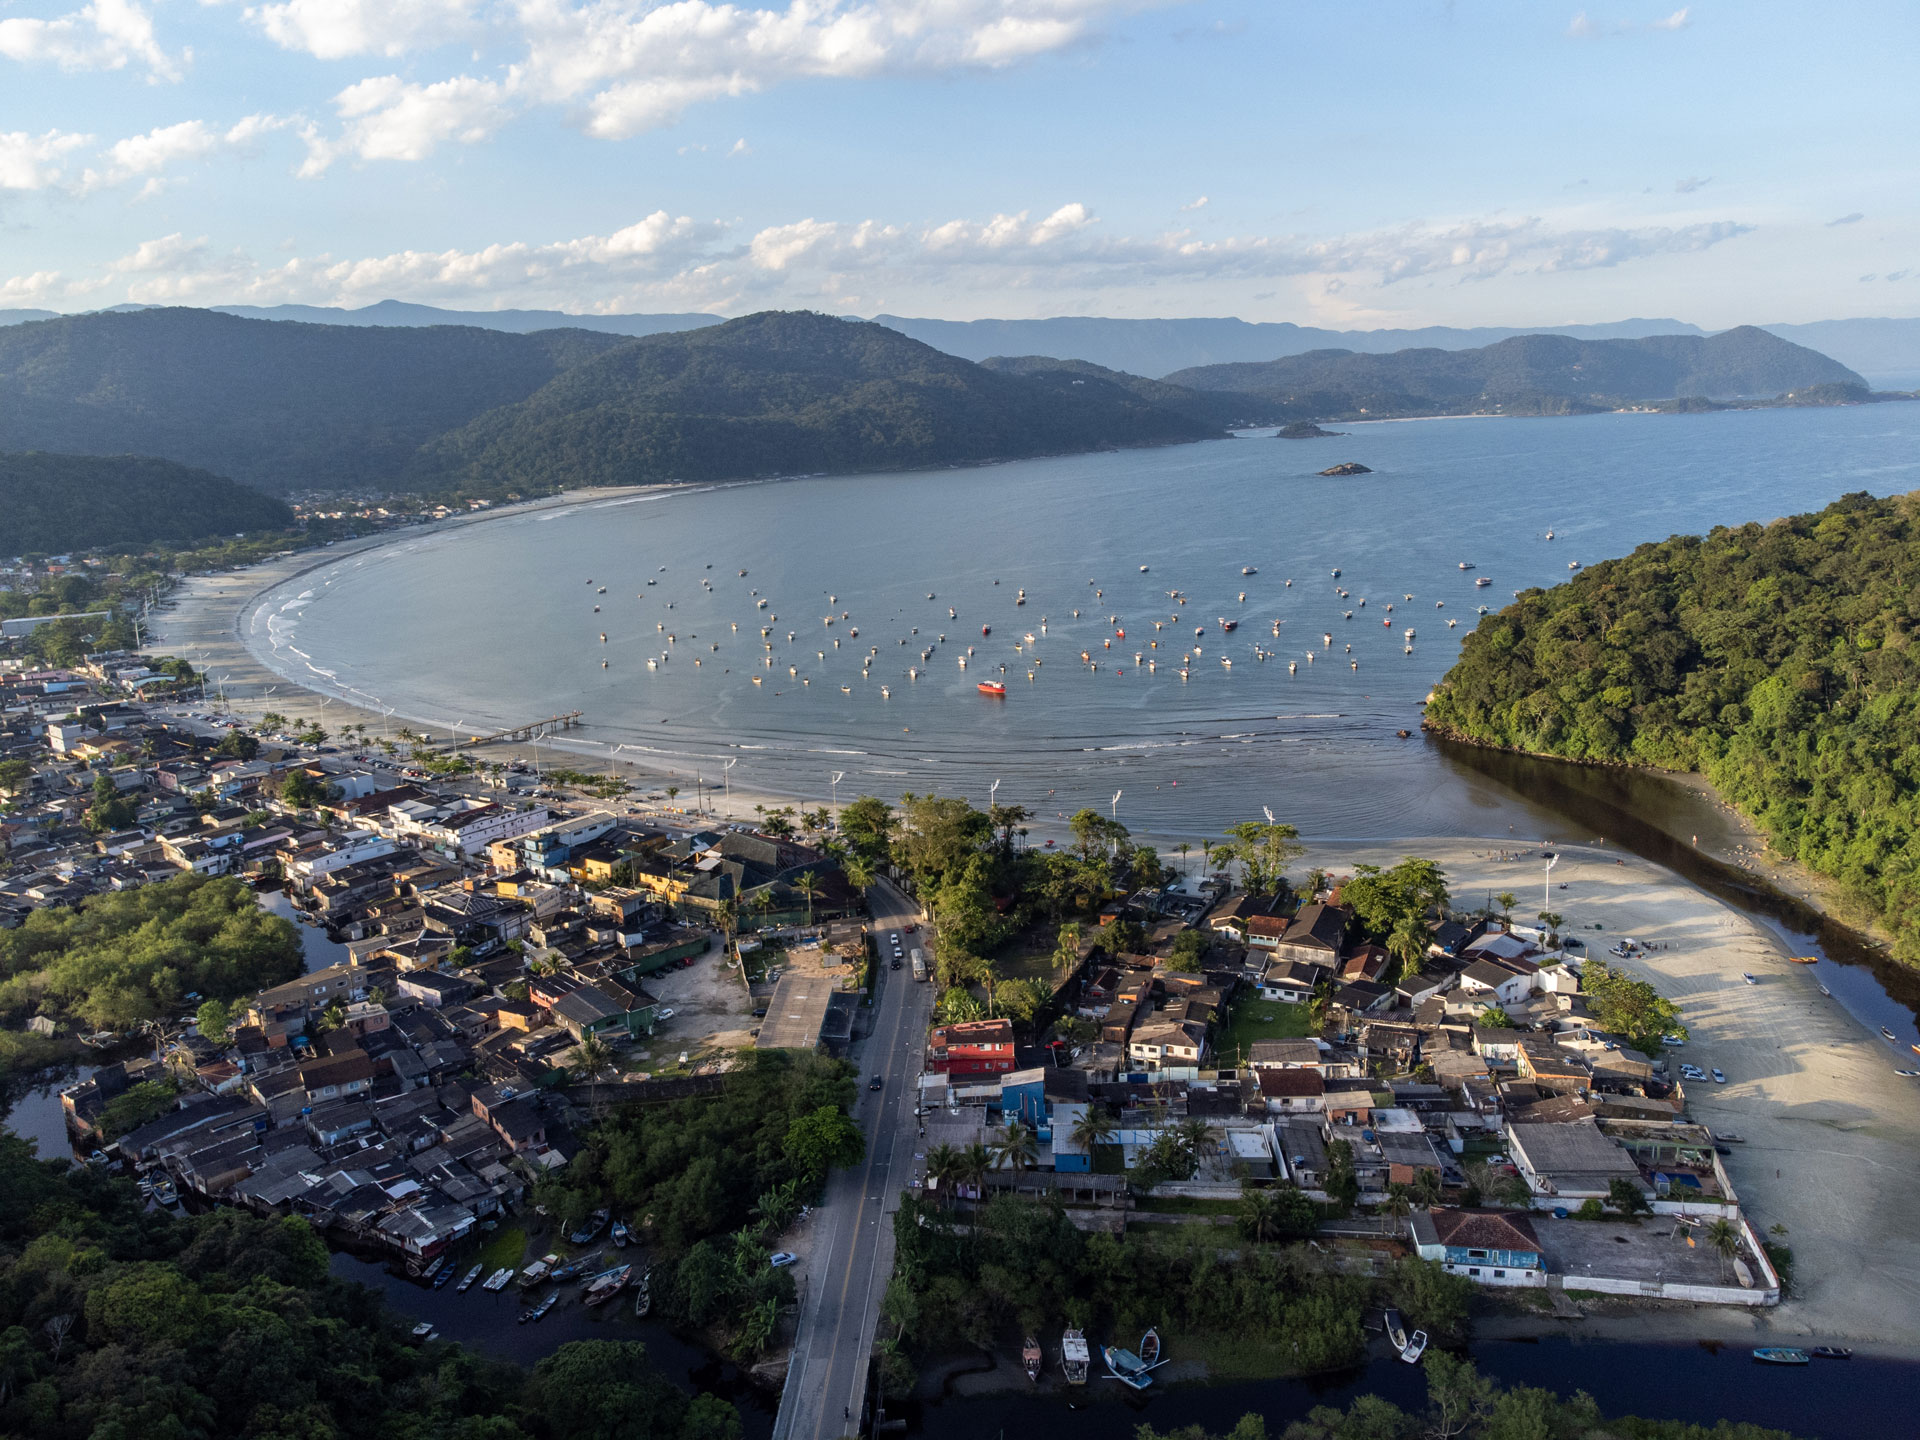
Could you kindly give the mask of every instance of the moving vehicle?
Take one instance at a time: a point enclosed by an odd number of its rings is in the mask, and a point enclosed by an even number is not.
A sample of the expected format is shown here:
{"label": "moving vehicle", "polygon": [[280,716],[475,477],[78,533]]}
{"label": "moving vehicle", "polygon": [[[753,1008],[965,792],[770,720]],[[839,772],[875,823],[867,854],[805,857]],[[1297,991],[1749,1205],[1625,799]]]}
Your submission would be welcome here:
{"label": "moving vehicle", "polygon": [[1752,974],[1744,971],[1742,977],[1746,984],[1751,985],[1756,985],[1759,983],[1757,978]]}
{"label": "moving vehicle", "polygon": [[902,968],[903,962],[900,956],[896,955],[890,960],[890,970],[898,970]]}
{"label": "moving vehicle", "polygon": [[874,1074],[869,1083],[869,1087],[870,1091],[878,1091],[882,1089],[884,1083],[882,1075],[878,1074]]}
{"label": "moving vehicle", "polygon": [[911,958],[914,977],[916,981],[926,981],[928,977],[927,965],[923,951],[916,947],[911,953]]}

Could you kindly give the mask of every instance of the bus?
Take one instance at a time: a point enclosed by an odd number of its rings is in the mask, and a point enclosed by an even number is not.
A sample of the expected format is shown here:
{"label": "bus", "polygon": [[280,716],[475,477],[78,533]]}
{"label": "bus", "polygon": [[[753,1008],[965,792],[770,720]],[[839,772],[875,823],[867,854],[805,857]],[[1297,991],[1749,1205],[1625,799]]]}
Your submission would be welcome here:
{"label": "bus", "polygon": [[923,950],[917,947],[911,951],[911,960],[914,980],[925,982],[928,978],[928,969]]}

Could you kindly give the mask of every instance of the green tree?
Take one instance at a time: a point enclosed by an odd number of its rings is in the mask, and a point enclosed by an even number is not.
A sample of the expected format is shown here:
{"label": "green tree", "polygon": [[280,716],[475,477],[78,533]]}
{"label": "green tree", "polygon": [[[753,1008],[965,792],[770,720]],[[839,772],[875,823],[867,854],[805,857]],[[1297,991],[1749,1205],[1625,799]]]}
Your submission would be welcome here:
{"label": "green tree", "polygon": [[1601,959],[1590,959],[1582,969],[1581,982],[1599,1026],[1624,1038],[1629,1044],[1651,1055],[1659,1052],[1664,1034],[1674,1034],[1684,1041],[1688,1032],[1680,1020],[1680,1007],[1659,995],[1652,985],[1623,973]]}
{"label": "green tree", "polygon": [[1074,1143],[1090,1153],[1107,1143],[1118,1127],[1118,1120],[1102,1106],[1096,1104],[1087,1106],[1076,1118],[1070,1132]]}
{"label": "green tree", "polygon": [[157,1081],[145,1081],[130,1087],[107,1102],[97,1125],[104,1137],[115,1138],[176,1109],[177,1093],[173,1084]]}
{"label": "green tree", "polygon": [[1177,973],[1197,973],[1201,971],[1209,948],[1207,936],[1199,929],[1185,929],[1177,936],[1167,958],[1166,968]]}
{"label": "green tree", "polygon": [[1021,1171],[1032,1168],[1038,1157],[1038,1140],[1033,1128],[1016,1120],[1005,1125],[993,1147],[994,1167]]}
{"label": "green tree", "polygon": [[1287,865],[1306,851],[1300,842],[1297,828],[1286,823],[1247,821],[1229,827],[1227,850],[1242,866],[1247,888],[1256,893],[1265,893],[1283,880]]}
{"label": "green tree", "polygon": [[795,1118],[789,1127],[782,1145],[784,1153],[807,1174],[814,1177],[823,1177],[830,1168],[856,1166],[865,1155],[865,1138],[858,1125],[836,1106],[826,1105]]}
{"label": "green tree", "polygon": [[1608,1204],[1623,1215],[1630,1216],[1641,1213],[1650,1213],[1651,1206],[1638,1186],[1633,1182],[1624,1178],[1614,1178],[1609,1183],[1609,1193]]}
{"label": "green tree", "polygon": [[196,1013],[196,1027],[202,1036],[217,1041],[225,1037],[233,1026],[232,1007],[224,1001],[217,999],[209,999],[201,1004]]}
{"label": "green tree", "polygon": [[1327,1147],[1328,1161],[1323,1186],[1331,1204],[1343,1215],[1350,1213],[1359,1198],[1360,1186],[1355,1167],[1351,1143],[1343,1139],[1330,1142]]}
{"label": "green tree", "polygon": [[1503,926],[1511,928],[1512,922],[1511,910],[1519,902],[1516,894],[1510,891],[1502,891],[1493,898],[1501,911],[1500,916]]}

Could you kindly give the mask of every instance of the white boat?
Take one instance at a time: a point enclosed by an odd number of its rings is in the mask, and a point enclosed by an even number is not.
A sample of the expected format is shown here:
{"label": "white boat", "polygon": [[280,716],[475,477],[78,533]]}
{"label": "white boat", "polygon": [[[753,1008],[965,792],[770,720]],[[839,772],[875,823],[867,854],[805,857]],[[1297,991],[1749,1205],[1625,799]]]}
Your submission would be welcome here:
{"label": "white boat", "polygon": [[1396,1308],[1388,1307],[1384,1313],[1384,1329],[1388,1341],[1397,1352],[1404,1352],[1408,1343],[1408,1338],[1400,1312]]}
{"label": "white boat", "polygon": [[501,1267],[492,1273],[482,1284],[483,1291],[500,1292],[511,1280],[514,1273],[511,1267]]}
{"label": "white boat", "polygon": [[1063,1333],[1062,1350],[1063,1373],[1068,1384],[1077,1386],[1086,1384],[1090,1365],[1090,1351],[1083,1332],[1077,1329],[1068,1329]]}
{"label": "white boat", "polygon": [[614,1298],[627,1284],[633,1267],[628,1263],[600,1273],[590,1280],[584,1294],[585,1304],[590,1307],[597,1306]]}
{"label": "white boat", "polygon": [[1400,1352],[1400,1357],[1405,1363],[1416,1364],[1420,1361],[1429,1340],[1425,1331],[1415,1331],[1409,1342]]}
{"label": "white boat", "polygon": [[484,1266],[476,1263],[465,1275],[456,1288],[458,1293],[463,1293],[473,1285],[482,1273]]}

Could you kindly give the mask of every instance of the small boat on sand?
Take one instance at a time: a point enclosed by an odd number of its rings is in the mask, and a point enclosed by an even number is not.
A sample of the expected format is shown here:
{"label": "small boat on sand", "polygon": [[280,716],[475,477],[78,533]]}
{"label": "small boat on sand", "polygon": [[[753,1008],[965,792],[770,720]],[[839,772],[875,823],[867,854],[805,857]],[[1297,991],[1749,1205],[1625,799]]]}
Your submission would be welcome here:
{"label": "small boat on sand", "polygon": [[1043,1363],[1043,1353],[1039,1343],[1034,1337],[1028,1336],[1023,1340],[1022,1359],[1030,1383],[1037,1383]]}
{"label": "small boat on sand", "polygon": [[1063,1333],[1062,1350],[1062,1360],[1063,1372],[1068,1384],[1077,1386],[1087,1384],[1090,1361],[1090,1351],[1083,1331],[1076,1329],[1068,1329]]}
{"label": "small boat on sand", "polygon": [[1762,1347],[1752,1350],[1752,1356],[1755,1361],[1768,1364],[1797,1366],[1809,1364],[1812,1357],[1806,1349],[1795,1347]]}
{"label": "small boat on sand", "polygon": [[1850,1359],[1853,1353],[1851,1348],[1827,1346],[1822,1345],[1808,1348],[1809,1357],[1823,1359]]}
{"label": "small boat on sand", "polygon": [[1897,1043],[1897,1038],[1890,1028],[1882,1025],[1879,1032],[1890,1042]]}
{"label": "small boat on sand", "polygon": [[1806,965],[1813,965],[1819,962],[1819,956],[1795,956],[1789,957],[1792,963]]}
{"label": "small boat on sand", "polygon": [[624,1247],[629,1243],[630,1233],[624,1221],[616,1220],[612,1223],[611,1236],[612,1243],[617,1247]]}

